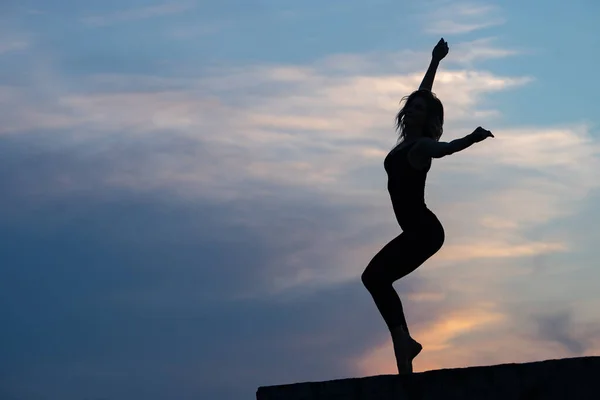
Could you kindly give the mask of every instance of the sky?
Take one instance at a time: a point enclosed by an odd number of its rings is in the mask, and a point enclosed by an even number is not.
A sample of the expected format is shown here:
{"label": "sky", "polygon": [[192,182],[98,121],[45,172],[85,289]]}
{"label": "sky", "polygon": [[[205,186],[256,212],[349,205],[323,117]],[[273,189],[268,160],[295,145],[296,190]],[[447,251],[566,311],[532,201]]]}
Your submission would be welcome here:
{"label": "sky", "polygon": [[345,0],[292,2],[287,0],[155,1],[8,0],[0,3],[0,342],[0,398],[6,400],[253,399],[259,386],[393,374],[396,369],[389,333],[359,276],[376,252],[399,233],[386,188],[383,159],[396,142],[393,123],[401,98],[418,88],[436,42],[443,36],[451,50],[438,69],[433,89],[445,105],[444,141],[456,140],[482,125],[496,136],[449,157],[435,160],[427,178],[426,202],[445,226],[445,246],[412,274],[394,284],[403,301],[412,336],[425,346],[413,366],[418,371],[595,355],[600,352],[598,279],[600,133],[597,19],[600,3],[592,0],[530,2]]}

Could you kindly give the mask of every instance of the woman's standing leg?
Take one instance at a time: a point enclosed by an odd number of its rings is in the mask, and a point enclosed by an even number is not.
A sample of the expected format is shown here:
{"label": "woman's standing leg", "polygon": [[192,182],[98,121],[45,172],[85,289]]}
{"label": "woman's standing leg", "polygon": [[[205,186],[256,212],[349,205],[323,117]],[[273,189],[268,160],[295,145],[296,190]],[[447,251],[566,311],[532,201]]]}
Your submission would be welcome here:
{"label": "woman's standing leg", "polygon": [[441,248],[443,241],[443,228],[439,236],[440,231],[433,231],[429,234],[422,232],[404,232],[385,245],[373,258],[361,276],[362,282],[370,293],[390,332],[394,341],[396,356],[400,373],[412,371],[411,361],[421,350],[421,345],[411,339],[401,301],[396,291],[392,285],[395,281],[414,271]]}
{"label": "woman's standing leg", "polygon": [[401,328],[408,332],[408,329],[401,301],[396,291],[392,285],[397,280],[407,275],[416,269],[420,264],[406,262],[411,259],[410,255],[418,244],[417,238],[407,232],[403,232],[383,247],[372,259],[362,274],[361,278],[364,285],[371,294],[376,305],[390,331],[396,328]]}

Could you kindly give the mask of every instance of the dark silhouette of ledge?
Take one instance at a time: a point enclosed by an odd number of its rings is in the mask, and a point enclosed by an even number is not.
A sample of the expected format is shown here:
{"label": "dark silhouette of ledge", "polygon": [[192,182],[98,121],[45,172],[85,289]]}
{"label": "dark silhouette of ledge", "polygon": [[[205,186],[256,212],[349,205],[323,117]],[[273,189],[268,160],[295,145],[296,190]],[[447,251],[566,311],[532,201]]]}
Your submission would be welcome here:
{"label": "dark silhouette of ledge", "polygon": [[444,399],[477,400],[513,399],[518,400],[571,400],[600,399],[600,357],[582,357],[526,363],[436,370],[408,375],[383,375],[368,377],[343,379],[320,382],[311,382],[263,387],[259,387],[256,396],[258,400],[432,400]]}

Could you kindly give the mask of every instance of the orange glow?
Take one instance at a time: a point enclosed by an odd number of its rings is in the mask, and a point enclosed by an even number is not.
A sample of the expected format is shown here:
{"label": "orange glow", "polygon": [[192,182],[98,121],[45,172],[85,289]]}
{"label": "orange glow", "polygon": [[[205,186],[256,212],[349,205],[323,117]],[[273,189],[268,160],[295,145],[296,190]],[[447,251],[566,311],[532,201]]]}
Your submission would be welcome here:
{"label": "orange glow", "polygon": [[[462,334],[491,328],[505,321],[504,315],[491,310],[492,306],[488,304],[480,304],[478,308],[472,308],[464,309],[433,322],[424,328],[411,330],[411,335],[423,345],[424,351],[415,360],[413,365],[416,372],[434,369],[462,366],[476,361],[466,354],[462,354],[465,349],[457,349],[452,347],[451,340],[458,337]],[[358,373],[363,376],[397,373],[391,338],[386,341],[370,351],[357,361]]]}

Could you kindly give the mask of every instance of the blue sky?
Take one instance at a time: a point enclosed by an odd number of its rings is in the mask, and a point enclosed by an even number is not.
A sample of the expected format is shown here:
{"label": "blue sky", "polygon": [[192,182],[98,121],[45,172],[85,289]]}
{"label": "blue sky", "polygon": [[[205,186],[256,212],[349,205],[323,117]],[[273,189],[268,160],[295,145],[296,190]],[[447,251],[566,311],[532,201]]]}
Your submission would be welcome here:
{"label": "blue sky", "polygon": [[496,137],[435,163],[428,177],[427,203],[445,225],[446,242],[443,249],[412,275],[394,285],[404,301],[411,332],[425,347],[415,362],[415,371],[598,354],[600,327],[596,319],[598,269],[599,134],[596,24],[600,5],[590,0],[536,2],[375,1],[291,2],[287,1],[155,2],[125,0],[97,2],[39,1],[2,2],[0,16],[0,309],[4,329],[0,333],[0,398],[5,399],[239,399],[253,397],[258,386],[394,373],[395,365],[387,331],[359,276],[373,255],[399,232],[387,195],[383,159],[396,140],[392,122],[400,99],[418,87],[435,43],[444,36],[451,51],[440,67],[434,88],[447,110],[443,141],[458,138],[480,125],[492,130]]}

